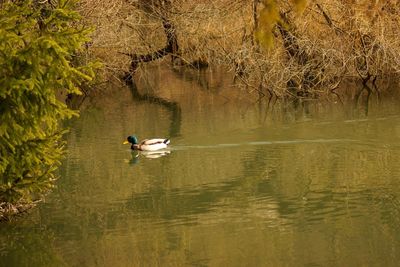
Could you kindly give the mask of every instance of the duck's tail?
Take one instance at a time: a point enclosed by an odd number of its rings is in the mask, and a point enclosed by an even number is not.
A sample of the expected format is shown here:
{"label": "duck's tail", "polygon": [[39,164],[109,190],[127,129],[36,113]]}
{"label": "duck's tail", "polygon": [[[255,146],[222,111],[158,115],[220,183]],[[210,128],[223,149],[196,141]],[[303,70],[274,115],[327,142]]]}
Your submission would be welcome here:
{"label": "duck's tail", "polygon": [[162,142],[167,145],[170,143],[170,139],[166,139]]}

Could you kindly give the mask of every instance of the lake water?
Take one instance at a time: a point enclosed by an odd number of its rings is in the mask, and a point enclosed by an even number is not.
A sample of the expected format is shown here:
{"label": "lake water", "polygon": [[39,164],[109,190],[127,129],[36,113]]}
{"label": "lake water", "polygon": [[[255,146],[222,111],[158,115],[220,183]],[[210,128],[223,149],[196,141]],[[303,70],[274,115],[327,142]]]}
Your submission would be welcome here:
{"label": "lake water", "polygon": [[[71,131],[66,137],[68,151],[62,165],[56,188],[48,194],[45,201],[15,222],[0,224],[0,266],[399,266],[400,255],[400,104],[393,100],[371,101],[367,115],[363,106],[309,102],[300,104],[278,102],[269,106],[265,100],[255,102],[245,91],[229,85],[228,78],[209,72],[202,74],[155,70],[150,81],[139,75],[138,92],[115,83],[83,104],[80,118],[70,122]],[[171,139],[171,149],[161,154],[133,153],[122,143],[129,134],[136,134],[138,138],[167,137]]]}

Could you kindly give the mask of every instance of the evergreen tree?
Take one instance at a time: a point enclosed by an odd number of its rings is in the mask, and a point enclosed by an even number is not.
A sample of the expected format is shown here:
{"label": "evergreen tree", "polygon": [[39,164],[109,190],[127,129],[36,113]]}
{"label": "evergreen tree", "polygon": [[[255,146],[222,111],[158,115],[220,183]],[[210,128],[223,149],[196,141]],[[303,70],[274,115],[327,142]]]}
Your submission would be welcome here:
{"label": "evergreen tree", "polygon": [[56,97],[61,93],[81,94],[78,86],[83,82],[91,80],[94,76],[92,64],[83,65],[77,64],[77,55],[89,37],[90,29],[79,24],[80,17],[75,8],[76,2],[70,0],[48,1],[4,1],[0,6],[0,203],[27,203],[52,187],[55,176],[54,172],[60,164],[63,147],[61,122],[77,114]]}

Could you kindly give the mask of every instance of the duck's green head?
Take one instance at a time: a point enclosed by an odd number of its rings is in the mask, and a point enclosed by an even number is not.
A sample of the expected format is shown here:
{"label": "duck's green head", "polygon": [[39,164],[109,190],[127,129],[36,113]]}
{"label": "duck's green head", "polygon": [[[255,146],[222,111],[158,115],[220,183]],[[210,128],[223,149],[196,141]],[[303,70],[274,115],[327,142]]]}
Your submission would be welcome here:
{"label": "duck's green head", "polygon": [[129,143],[134,144],[138,144],[138,140],[137,140],[136,136],[132,135],[127,137],[127,141],[124,142],[124,144],[128,144]]}

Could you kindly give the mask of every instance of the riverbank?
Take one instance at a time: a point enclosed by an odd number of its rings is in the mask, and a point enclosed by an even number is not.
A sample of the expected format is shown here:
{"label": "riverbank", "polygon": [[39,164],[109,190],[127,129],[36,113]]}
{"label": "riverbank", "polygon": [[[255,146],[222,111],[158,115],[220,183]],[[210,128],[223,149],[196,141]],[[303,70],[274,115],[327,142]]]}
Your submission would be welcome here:
{"label": "riverbank", "polygon": [[[266,7],[259,1],[231,1],[223,0],[179,3],[152,1],[153,2],[139,1],[132,3],[119,0],[98,3],[98,0],[85,0],[80,3],[85,23],[96,27],[89,49],[90,53],[99,57],[105,62],[107,74],[122,77],[128,72],[132,72],[151,61],[157,61],[164,65],[187,68],[226,67],[235,78],[241,90],[256,91],[261,95],[271,95],[275,97],[318,98],[331,94],[335,96],[339,87],[346,88],[347,81],[359,81],[364,87],[365,92],[392,93],[391,87],[379,86],[380,82],[391,76],[399,88],[400,52],[398,17],[400,7],[392,2],[382,2],[326,1],[309,1],[302,14],[297,14],[290,3],[280,3],[281,21],[273,27],[273,47],[264,50],[258,43],[255,32],[265,26],[260,19],[260,13],[264,12]],[[334,97],[329,97],[334,101],[339,101]]]}

